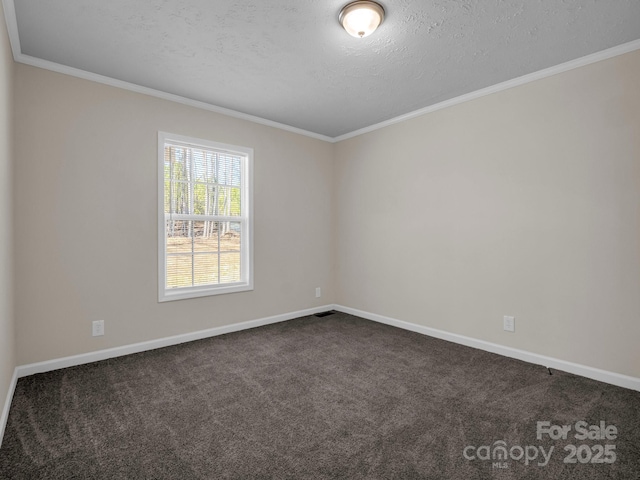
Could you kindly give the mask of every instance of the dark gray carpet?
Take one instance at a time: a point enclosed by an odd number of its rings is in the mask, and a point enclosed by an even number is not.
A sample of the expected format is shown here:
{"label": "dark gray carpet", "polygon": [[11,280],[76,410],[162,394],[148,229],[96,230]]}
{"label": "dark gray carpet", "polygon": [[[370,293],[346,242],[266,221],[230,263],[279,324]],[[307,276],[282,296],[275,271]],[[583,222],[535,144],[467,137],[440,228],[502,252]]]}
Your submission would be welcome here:
{"label": "dark gray carpet", "polygon": [[[181,345],[19,379],[0,455],[0,477],[14,479],[305,479],[309,478],[378,479],[640,479],[640,393],[556,371],[552,375],[544,368],[338,313],[321,319],[313,316]],[[501,439],[516,458],[528,449],[539,457],[525,465],[525,459],[467,460],[463,454],[466,447],[496,446]],[[618,436],[613,440],[575,440],[576,421],[617,426]],[[566,440],[536,439],[536,421],[573,425]],[[565,445],[575,445],[582,460],[565,464]],[[541,466],[540,445],[546,453],[554,446],[548,465]],[[614,463],[586,463],[582,461],[612,459],[611,450],[617,455]],[[484,457],[485,449],[466,451]],[[607,456],[598,454],[609,443]]]}

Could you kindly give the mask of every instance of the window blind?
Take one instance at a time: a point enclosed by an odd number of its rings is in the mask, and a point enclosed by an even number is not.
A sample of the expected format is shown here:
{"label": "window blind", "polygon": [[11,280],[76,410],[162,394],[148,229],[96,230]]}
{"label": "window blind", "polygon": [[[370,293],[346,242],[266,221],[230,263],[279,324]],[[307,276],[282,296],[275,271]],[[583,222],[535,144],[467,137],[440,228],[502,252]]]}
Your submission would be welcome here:
{"label": "window blind", "polygon": [[248,282],[247,245],[248,212],[245,203],[247,196],[247,155],[178,141],[164,140],[163,145],[164,264],[164,291],[199,289],[204,287],[231,286]]}

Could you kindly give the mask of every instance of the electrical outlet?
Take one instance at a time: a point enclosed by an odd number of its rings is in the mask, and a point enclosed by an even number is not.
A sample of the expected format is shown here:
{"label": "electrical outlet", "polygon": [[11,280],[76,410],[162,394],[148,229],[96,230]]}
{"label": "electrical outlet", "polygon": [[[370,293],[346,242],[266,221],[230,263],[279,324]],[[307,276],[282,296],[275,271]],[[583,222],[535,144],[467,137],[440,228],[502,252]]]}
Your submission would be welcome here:
{"label": "electrical outlet", "polygon": [[104,320],[97,320],[92,322],[92,336],[103,336],[104,334]]}
{"label": "electrical outlet", "polygon": [[320,298],[321,296],[321,287],[316,287],[315,292],[315,294],[316,298]]}
{"label": "electrical outlet", "polygon": [[511,332],[515,332],[515,317],[511,316],[504,316],[503,321],[503,330]]}

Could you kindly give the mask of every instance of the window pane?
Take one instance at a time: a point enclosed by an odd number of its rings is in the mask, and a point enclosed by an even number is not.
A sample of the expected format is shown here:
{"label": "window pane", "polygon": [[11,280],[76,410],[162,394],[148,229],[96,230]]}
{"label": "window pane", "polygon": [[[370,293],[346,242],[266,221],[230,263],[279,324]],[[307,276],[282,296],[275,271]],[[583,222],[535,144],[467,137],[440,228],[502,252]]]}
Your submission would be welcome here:
{"label": "window pane", "polygon": [[217,186],[213,185],[206,185],[205,188],[204,211],[204,214],[209,215],[217,215],[216,202]]}
{"label": "window pane", "polygon": [[171,186],[170,181],[165,178],[164,183],[164,212],[166,213],[170,213],[171,211]]}
{"label": "window pane", "polygon": [[194,252],[218,252],[218,222],[208,221],[196,221],[194,224],[195,237],[194,238]]}
{"label": "window pane", "polygon": [[230,204],[231,202],[230,212],[231,216],[241,216],[241,193],[240,188],[234,187],[230,189]]}
{"label": "window pane", "polygon": [[165,149],[165,159],[167,155],[167,149],[171,168],[171,178],[174,180],[188,180],[189,174],[187,149],[183,147],[167,146]]}
{"label": "window pane", "polygon": [[206,164],[206,155],[204,151],[200,149],[192,149],[192,157],[194,172],[194,181],[201,181],[201,182],[205,180]]}
{"label": "window pane", "polygon": [[217,183],[230,186],[240,187],[241,183],[241,158],[237,156],[219,154],[217,161]]}
{"label": "window pane", "polygon": [[192,252],[192,232],[193,226],[191,221],[172,221],[170,220],[166,222],[166,229],[167,241],[166,243],[167,253]]}
{"label": "window pane", "polygon": [[167,255],[167,270],[166,287],[169,288],[188,287],[192,286],[192,260],[194,258],[190,255]]}
{"label": "window pane", "polygon": [[186,182],[171,182],[171,199],[170,197],[171,204],[171,213],[186,214],[190,214],[189,207],[189,184]]}
{"label": "window pane", "polygon": [[207,199],[207,185],[200,183],[196,183],[192,186],[193,190],[193,213],[199,215],[205,214],[206,205]]}
{"label": "window pane", "polygon": [[164,155],[164,161],[163,165],[164,173],[164,212],[169,214],[171,205],[170,201],[171,195],[170,189],[171,171],[171,148],[165,146]]}
{"label": "window pane", "polygon": [[219,280],[218,277],[218,254],[196,254],[194,257],[194,285],[198,286],[210,284],[217,284]]}
{"label": "window pane", "polygon": [[230,216],[230,196],[227,187],[221,187],[218,187],[217,194],[217,210],[216,215]]}
{"label": "window pane", "polygon": [[241,193],[240,188],[224,186],[220,186],[217,190],[217,204],[218,210],[215,214],[225,216],[241,216]]}
{"label": "window pane", "polygon": [[240,282],[240,253],[220,253],[220,283],[225,283]]}
{"label": "window pane", "polygon": [[240,222],[220,222],[220,251],[225,252],[240,252],[241,241],[240,230],[241,226]]}

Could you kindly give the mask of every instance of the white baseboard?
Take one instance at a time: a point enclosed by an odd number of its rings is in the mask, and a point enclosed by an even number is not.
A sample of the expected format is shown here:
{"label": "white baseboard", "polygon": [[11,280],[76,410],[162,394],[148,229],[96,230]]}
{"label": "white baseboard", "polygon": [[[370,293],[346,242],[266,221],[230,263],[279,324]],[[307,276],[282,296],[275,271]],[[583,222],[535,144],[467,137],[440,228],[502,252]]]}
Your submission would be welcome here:
{"label": "white baseboard", "polygon": [[25,377],[31,375],[94,362],[107,359],[188,342],[280,322],[310,315],[332,309],[334,305],[326,305],[308,309],[257,319],[169,337],[97,351],[19,366],[15,368],[11,383],[5,401],[0,419],[0,447],[8,419],[9,412],[18,378]]}
{"label": "white baseboard", "polygon": [[563,371],[640,392],[640,378],[620,374],[558,359],[485,341],[424,326],[372,313],[334,304],[333,309],[342,312],[350,314],[370,320],[463,345],[550,368]]}
{"label": "white baseboard", "polygon": [[640,392],[640,378],[628,376],[578,364],[456,334],[387,317],[339,305],[326,305],[308,309],[184,334],[82,354],[41,362],[19,366],[15,368],[0,419],[0,447],[5,430],[11,404],[18,378],[45,372],[141,352],[262,326],[289,320],[329,310],[335,310],[418,333],[539,365],[560,370]]}
{"label": "white baseboard", "polygon": [[16,368],[18,378],[31,375],[108,359],[188,342],[220,335],[267,325],[310,315],[329,310],[333,307],[332,304],[308,309],[237,323],[189,333],[107,349],[41,362],[23,365]]}
{"label": "white baseboard", "polygon": [[7,394],[0,418],[0,448],[1,448],[5,430],[7,424],[9,412],[16,386],[18,377],[18,372],[17,368],[15,368]]}

